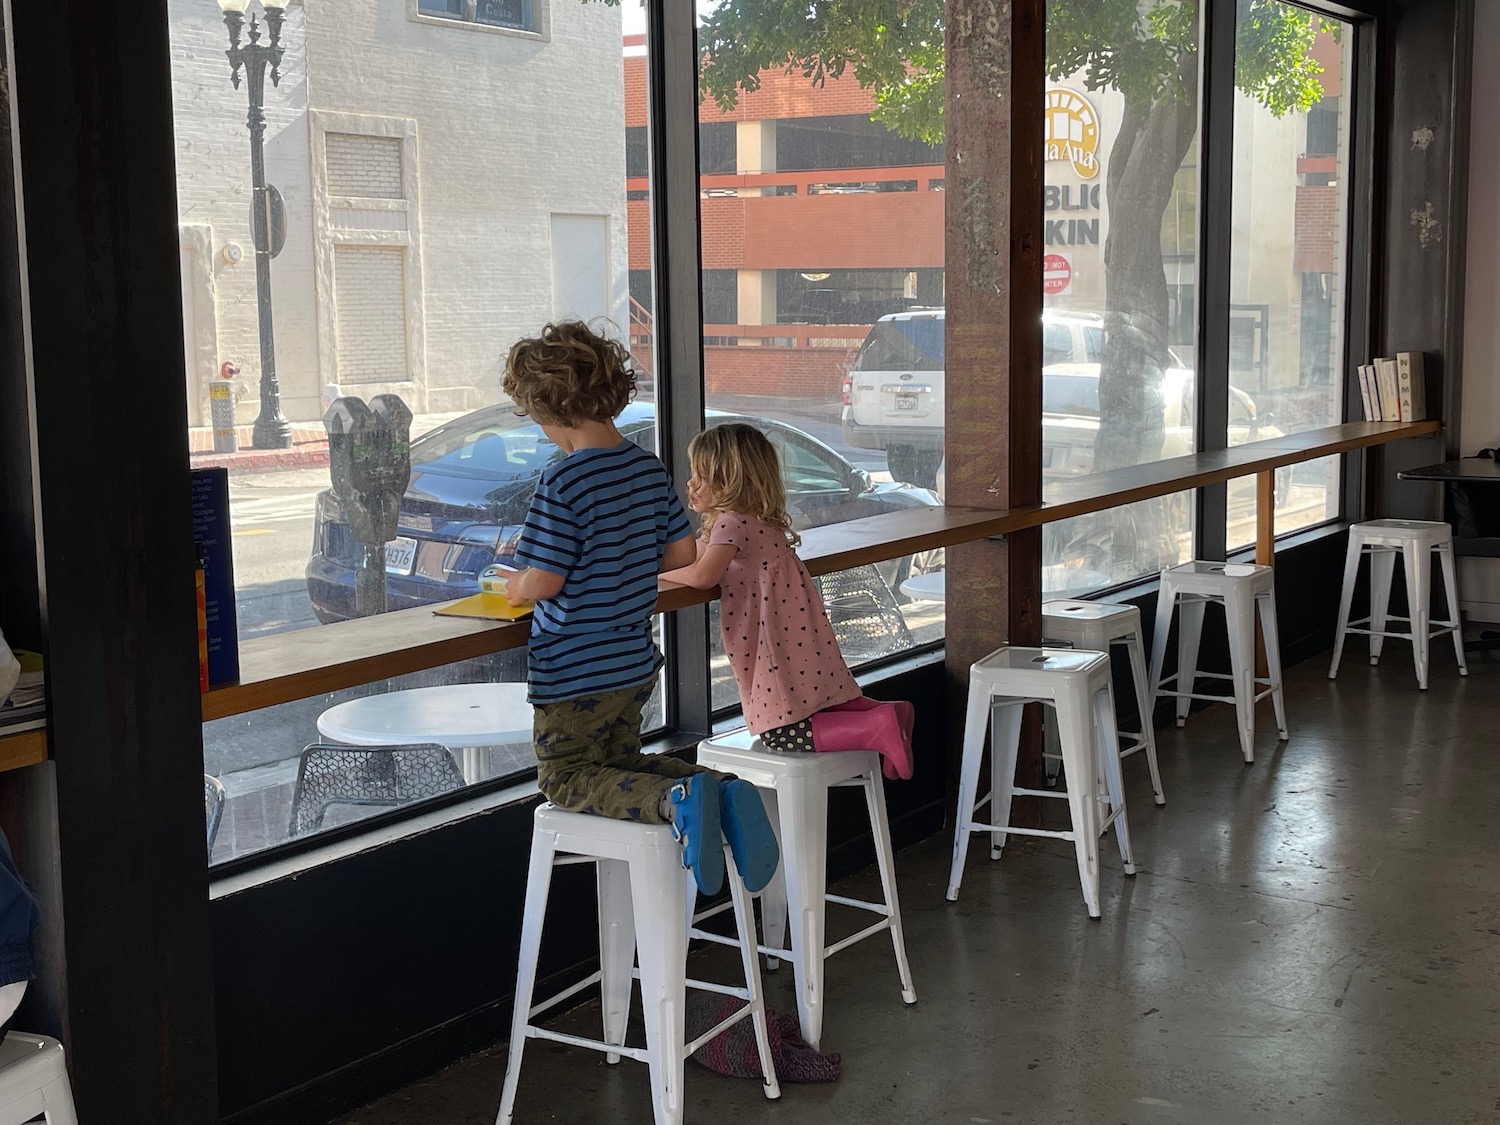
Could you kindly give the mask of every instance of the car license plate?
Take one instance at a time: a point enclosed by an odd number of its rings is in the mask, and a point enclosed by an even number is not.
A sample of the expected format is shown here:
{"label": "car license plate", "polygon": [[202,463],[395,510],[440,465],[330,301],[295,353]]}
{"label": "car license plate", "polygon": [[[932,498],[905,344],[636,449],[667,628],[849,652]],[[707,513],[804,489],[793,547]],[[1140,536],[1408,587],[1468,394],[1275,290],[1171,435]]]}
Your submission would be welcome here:
{"label": "car license plate", "polygon": [[410,575],[413,569],[418,545],[416,540],[404,537],[399,537],[385,544],[385,566],[387,574]]}
{"label": "car license plate", "polygon": [[895,406],[898,411],[916,411],[918,403],[918,397],[916,393],[898,393],[895,397]]}

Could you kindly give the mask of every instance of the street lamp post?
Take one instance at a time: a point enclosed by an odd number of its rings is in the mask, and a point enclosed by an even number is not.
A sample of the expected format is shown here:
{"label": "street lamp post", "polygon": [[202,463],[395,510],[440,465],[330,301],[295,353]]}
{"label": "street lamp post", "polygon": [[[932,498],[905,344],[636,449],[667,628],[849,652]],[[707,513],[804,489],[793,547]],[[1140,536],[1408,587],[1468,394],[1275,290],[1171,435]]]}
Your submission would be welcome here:
{"label": "street lamp post", "polygon": [[218,0],[229,33],[230,48],[225,52],[230,63],[232,85],[238,90],[242,68],[248,89],[249,107],[247,121],[251,141],[252,225],[255,256],[260,356],[260,413],[252,428],[252,447],[259,449],[291,448],[290,424],[281,411],[280,389],[276,371],[271,298],[271,259],[278,247],[273,244],[274,210],[280,197],[266,183],[264,163],[265,114],[264,109],[265,79],[268,67],[273,87],[279,85],[279,64],[284,53],[279,39],[287,0],[261,0],[269,39],[264,45],[255,15],[250,16],[247,44],[240,41],[249,0]]}

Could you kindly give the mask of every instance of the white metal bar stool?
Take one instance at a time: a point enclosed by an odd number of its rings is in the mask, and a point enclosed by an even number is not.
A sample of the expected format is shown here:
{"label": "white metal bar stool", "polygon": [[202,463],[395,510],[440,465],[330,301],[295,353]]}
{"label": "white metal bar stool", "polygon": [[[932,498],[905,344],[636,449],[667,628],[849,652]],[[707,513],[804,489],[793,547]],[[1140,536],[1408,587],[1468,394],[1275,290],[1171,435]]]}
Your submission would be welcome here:
{"label": "white metal bar stool", "polygon": [[[954,847],[947,899],[957,899],[971,833],[991,832],[991,859],[998,859],[1009,834],[1067,839],[1074,842],[1084,900],[1091,918],[1101,916],[1100,835],[1114,825],[1126,875],[1135,873],[1126,813],[1109,658],[1105,652],[1005,646],[971,665]],[[1041,701],[1055,709],[1068,788],[1066,794],[1014,785],[1024,704]],[[1012,799],[1016,794],[1068,800],[1072,827],[1063,831],[1013,827],[1009,824]],[[987,727],[993,723],[990,794],[978,798],[978,780]],[[978,822],[977,813],[988,802],[994,823]]]}
{"label": "white metal bar stool", "polygon": [[[1123,739],[1120,751],[1121,759],[1141,751],[1145,751],[1156,805],[1166,804],[1159,771],[1152,718],[1150,685],[1146,664],[1139,609],[1133,605],[1061,599],[1045,602],[1042,607],[1044,645],[1065,644],[1076,649],[1107,652],[1112,656],[1117,647],[1124,646],[1129,663],[1140,720],[1139,732],[1118,732]],[[1054,742],[1053,728],[1049,726],[1049,741]]]}
{"label": "white metal bar stool", "polygon": [[[1162,571],[1153,642],[1151,672],[1153,698],[1166,697],[1177,699],[1177,726],[1184,727],[1192,699],[1235,704],[1242,753],[1246,763],[1254,761],[1255,705],[1269,694],[1272,698],[1280,741],[1288,738],[1276,611],[1273,568],[1259,565],[1193,561]],[[1231,674],[1202,672],[1196,667],[1206,606],[1213,601],[1225,607],[1231,663]],[[1178,670],[1174,675],[1162,677],[1165,653],[1173,610],[1180,605]],[[1257,609],[1265,642],[1268,677],[1256,677],[1255,620]],[[1195,693],[1198,677],[1231,680],[1232,695]]]}
{"label": "white metal bar stool", "polygon": [[49,1125],[77,1125],[78,1120],[74,1106],[62,1046],[56,1039],[10,1031],[0,1046],[0,1125],[22,1125],[42,1115]]}
{"label": "white metal bar stool", "polygon": [[[826,753],[776,753],[765,750],[757,738],[744,728],[699,743],[698,764],[734,775],[758,787],[781,847],[782,863],[761,896],[764,943],[759,950],[773,959],[785,956],[788,913],[791,920],[790,954],[795,976],[800,1028],[804,1041],[819,1046],[824,1015],[824,959],[870,936],[890,931],[904,1003],[913,1004],[916,999],[903,933],[879,755],[872,751],[845,751]],[[837,787],[858,787],[864,790],[884,899],[877,903],[827,893],[828,790]],[[877,914],[878,920],[831,945],[825,945],[827,901]]]}
{"label": "white metal bar stool", "polygon": [[[623,1056],[646,1062],[650,1069],[656,1125],[682,1125],[684,1060],[700,1046],[743,1018],[753,1020],[767,1099],[779,1098],[780,1091],[772,1062],[758,960],[750,947],[742,957],[746,984],[741,988],[687,979],[686,964],[689,938],[709,936],[690,930],[691,875],[681,865],[681,848],[670,828],[566,811],[545,803],[536,809],[507,1068],[497,1124],[511,1123],[523,1049],[527,1038],[540,1038],[603,1052],[612,1064]],[[597,865],[601,971],[546,1000],[532,1004],[546,906],[553,867],[579,863]],[[596,983],[602,984],[603,1041],[550,1030],[533,1022],[540,1013]],[[685,993],[688,986],[746,1000],[746,1005],[694,1041],[685,1042]],[[750,897],[730,859],[725,873],[739,933],[754,935]],[[633,975],[640,979],[647,1046],[639,1048],[624,1045]],[[631,973],[638,952],[639,969]]]}
{"label": "white metal bar stool", "polygon": [[[1428,687],[1430,640],[1448,633],[1453,637],[1460,675],[1468,675],[1461,626],[1451,527],[1445,522],[1381,519],[1354,524],[1350,529],[1334,652],[1328,676],[1335,679],[1346,637],[1351,632],[1370,636],[1370,664],[1377,665],[1385,638],[1392,637],[1412,640],[1416,674],[1420,690]],[[1368,553],[1371,564],[1370,615],[1352,622],[1348,621],[1360,557]],[[1448,605],[1449,621],[1431,621],[1431,557],[1434,550],[1439,556]],[[1396,555],[1403,557],[1410,616],[1402,617],[1388,613]],[[1405,621],[1410,629],[1396,632],[1387,628],[1391,621]]]}

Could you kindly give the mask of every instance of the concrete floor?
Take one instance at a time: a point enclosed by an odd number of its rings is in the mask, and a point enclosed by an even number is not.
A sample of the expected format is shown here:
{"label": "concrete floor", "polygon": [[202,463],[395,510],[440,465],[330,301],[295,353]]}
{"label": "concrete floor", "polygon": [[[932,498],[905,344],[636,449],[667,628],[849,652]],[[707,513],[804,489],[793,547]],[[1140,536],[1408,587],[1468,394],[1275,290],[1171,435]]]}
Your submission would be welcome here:
{"label": "concrete floor", "polygon": [[[756,1081],[725,1079],[689,1062],[687,1121],[819,1125],[826,1122],[1016,1123],[1427,1122],[1452,1124],[1500,1121],[1500,662],[1477,656],[1468,680],[1459,680],[1450,651],[1435,654],[1431,691],[1417,692],[1407,647],[1396,643],[1376,670],[1349,651],[1338,682],[1327,682],[1325,658],[1304,663],[1289,674],[1290,743],[1277,745],[1268,702],[1261,705],[1257,763],[1242,765],[1228,707],[1197,713],[1185,731],[1161,731],[1160,756],[1168,805],[1153,807],[1143,759],[1126,762],[1138,876],[1126,879],[1107,840],[1103,920],[1086,918],[1069,844],[1019,840],[993,865],[982,845],[972,849],[959,903],[943,901],[951,837],[938,836],[898,855],[903,910],[920,1003],[903,1007],[888,944],[872,939],[829,961],[824,1049],[843,1052],[845,1073],[836,1086],[785,1086],[780,1103],[765,1102]],[[515,1122],[651,1122],[644,1066],[535,1042],[526,1049]],[[345,1125],[492,1123],[504,1071],[503,1047],[477,1055],[345,1119]],[[772,1007],[793,1012],[790,971],[765,977]],[[585,1033],[597,1033],[598,1006],[589,1004],[562,1019]],[[871,892],[869,872],[843,888]]]}

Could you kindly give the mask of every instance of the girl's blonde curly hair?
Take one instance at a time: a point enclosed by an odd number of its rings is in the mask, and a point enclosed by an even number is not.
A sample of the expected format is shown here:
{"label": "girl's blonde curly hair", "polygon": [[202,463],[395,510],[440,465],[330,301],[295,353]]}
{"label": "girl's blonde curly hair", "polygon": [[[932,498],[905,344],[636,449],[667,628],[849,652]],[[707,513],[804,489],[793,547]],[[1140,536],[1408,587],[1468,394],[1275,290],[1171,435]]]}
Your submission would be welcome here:
{"label": "girl's blonde curly hair", "polygon": [[533,416],[540,422],[570,427],[582,421],[610,421],[617,417],[635,395],[636,376],[629,353],[621,344],[598,334],[578,320],[546,324],[538,337],[521,339],[510,348],[501,390],[515,402],[518,412]]}
{"label": "girl's blonde curly hair", "polygon": [[715,500],[713,508],[704,514],[702,536],[707,537],[718,514],[729,513],[751,516],[785,534],[790,544],[796,547],[800,542],[786,508],[786,496],[777,453],[763,433],[749,424],[731,423],[713,427],[697,435],[689,444],[688,453],[692,472],[712,490]]}

